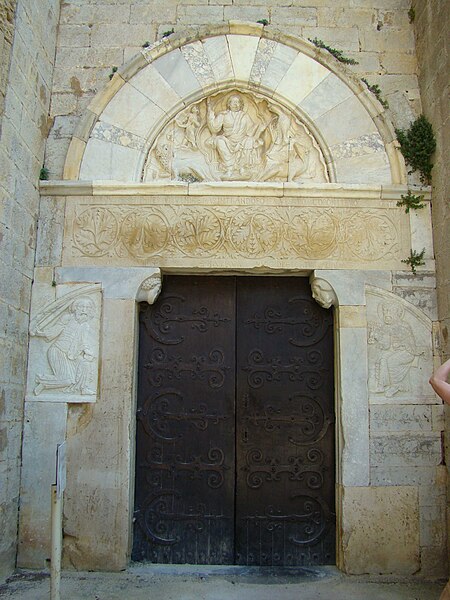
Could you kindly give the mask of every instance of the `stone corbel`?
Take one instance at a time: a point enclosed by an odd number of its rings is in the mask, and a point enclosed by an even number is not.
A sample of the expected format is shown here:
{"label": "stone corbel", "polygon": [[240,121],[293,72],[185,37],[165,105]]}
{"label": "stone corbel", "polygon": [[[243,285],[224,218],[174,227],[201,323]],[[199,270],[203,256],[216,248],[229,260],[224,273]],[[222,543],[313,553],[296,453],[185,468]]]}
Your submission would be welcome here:
{"label": "stone corbel", "polygon": [[141,284],[137,292],[136,301],[139,302],[145,301],[149,304],[153,304],[158,297],[161,291],[162,281],[160,269],[145,279]]}
{"label": "stone corbel", "polygon": [[109,300],[131,300],[139,302],[145,301],[151,304],[155,301],[161,291],[161,270],[156,267],[61,267],[56,269],[56,283],[87,282],[101,283],[104,299]]}
{"label": "stone corbel", "polygon": [[318,304],[323,308],[328,309],[332,306],[338,307],[338,299],[336,293],[334,289],[328,281],[322,277],[318,277],[314,272],[310,277],[310,283],[313,297]]}

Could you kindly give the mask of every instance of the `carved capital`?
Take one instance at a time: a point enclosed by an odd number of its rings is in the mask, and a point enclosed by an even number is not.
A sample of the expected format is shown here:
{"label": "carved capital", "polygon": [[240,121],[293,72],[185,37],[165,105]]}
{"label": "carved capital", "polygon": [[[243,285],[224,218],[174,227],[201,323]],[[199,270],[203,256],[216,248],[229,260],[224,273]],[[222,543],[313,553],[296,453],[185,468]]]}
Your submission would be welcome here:
{"label": "carved capital", "polygon": [[311,289],[313,297],[318,304],[324,308],[328,309],[332,306],[338,306],[338,300],[335,292],[333,288],[330,283],[326,280],[313,274],[310,278]]}

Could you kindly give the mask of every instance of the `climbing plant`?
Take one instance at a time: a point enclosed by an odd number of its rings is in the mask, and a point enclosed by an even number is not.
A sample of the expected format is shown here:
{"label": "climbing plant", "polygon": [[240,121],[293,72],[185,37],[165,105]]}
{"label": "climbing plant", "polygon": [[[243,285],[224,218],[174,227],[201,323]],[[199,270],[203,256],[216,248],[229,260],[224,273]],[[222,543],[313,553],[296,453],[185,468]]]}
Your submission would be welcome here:
{"label": "climbing plant", "polygon": [[431,184],[431,173],[433,165],[431,159],[431,157],[436,147],[436,142],[431,124],[425,116],[421,114],[411,125],[408,130],[396,129],[396,133],[400,146],[401,151],[407,164],[411,167],[412,171],[419,171],[422,183]]}
{"label": "climbing plant", "polygon": [[424,257],[425,253],[425,249],[424,247],[420,253],[416,251],[411,249],[410,252],[410,256],[407,258],[402,260],[401,262],[406,264],[410,266],[413,274],[416,275],[416,267],[420,266],[425,265]]}
{"label": "climbing plant", "polygon": [[372,92],[385,109],[389,108],[389,106],[388,102],[384,99],[383,99],[381,95],[381,91],[380,87],[376,84],[370,85],[366,78],[362,78],[362,80],[366,85],[370,92]]}
{"label": "climbing plant", "polygon": [[424,196],[422,195],[416,195],[412,194],[411,190],[408,190],[407,195],[401,195],[401,200],[397,201],[397,207],[405,207],[405,213],[409,213],[411,209],[416,210],[426,207],[424,203],[423,204]]}
{"label": "climbing plant", "polygon": [[48,180],[49,178],[49,171],[44,165],[40,170],[39,179],[42,180]]}
{"label": "climbing plant", "polygon": [[311,39],[309,38],[307,39],[317,47],[327,50],[331,54],[339,61],[345,64],[355,65],[360,63],[355,60],[344,56],[344,54],[339,50],[334,48],[327,45],[321,40],[317,38]]}

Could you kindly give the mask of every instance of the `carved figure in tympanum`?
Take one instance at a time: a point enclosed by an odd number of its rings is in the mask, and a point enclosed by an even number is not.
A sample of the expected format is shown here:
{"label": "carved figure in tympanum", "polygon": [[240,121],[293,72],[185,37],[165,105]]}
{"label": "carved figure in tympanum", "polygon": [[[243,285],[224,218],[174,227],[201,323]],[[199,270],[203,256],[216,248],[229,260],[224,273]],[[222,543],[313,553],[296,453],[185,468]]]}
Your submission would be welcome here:
{"label": "carved figure in tympanum", "polygon": [[144,171],[144,182],[162,179],[192,181],[292,181],[307,180],[326,183],[329,179],[324,159],[318,143],[300,120],[276,104],[258,95],[233,90],[208,97],[181,111],[162,131],[151,147]]}

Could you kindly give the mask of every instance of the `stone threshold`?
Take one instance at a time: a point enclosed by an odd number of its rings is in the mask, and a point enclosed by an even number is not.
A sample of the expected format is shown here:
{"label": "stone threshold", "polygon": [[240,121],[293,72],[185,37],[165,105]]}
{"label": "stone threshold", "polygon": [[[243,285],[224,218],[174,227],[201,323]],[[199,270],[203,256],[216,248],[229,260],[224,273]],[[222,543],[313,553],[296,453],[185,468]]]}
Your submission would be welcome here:
{"label": "stone threshold", "polygon": [[239,578],[240,582],[262,583],[269,583],[269,579],[274,583],[298,583],[302,581],[320,580],[345,576],[334,566],[300,567],[262,566],[218,565],[163,564],[141,563],[131,563],[127,570],[128,573],[164,576],[176,576],[206,578],[212,577],[231,578]]}

